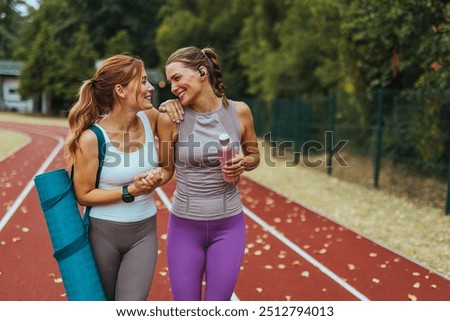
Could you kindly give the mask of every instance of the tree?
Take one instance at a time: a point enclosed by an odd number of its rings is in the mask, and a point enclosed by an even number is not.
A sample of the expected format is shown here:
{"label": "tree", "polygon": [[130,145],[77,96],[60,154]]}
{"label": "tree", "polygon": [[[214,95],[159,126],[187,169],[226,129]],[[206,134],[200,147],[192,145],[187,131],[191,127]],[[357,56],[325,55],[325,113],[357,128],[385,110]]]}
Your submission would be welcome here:
{"label": "tree", "polygon": [[0,3],[0,59],[11,59],[13,55],[13,43],[16,37],[24,22],[27,18],[21,15],[18,9],[19,6],[25,6],[24,1],[18,0],[2,0]]}
{"label": "tree", "polygon": [[[342,1],[341,14],[343,19],[341,29],[345,44],[342,48],[341,56],[345,58],[346,68],[353,77],[355,87],[359,90],[371,90],[377,88],[389,88],[402,89],[413,88],[424,73],[431,71],[433,62],[440,63],[448,52],[448,29],[444,29],[448,22],[448,7],[447,1],[433,0],[392,0],[389,5],[376,0],[366,0],[362,1]],[[436,28],[443,31],[436,32]]]}
{"label": "tree", "polygon": [[104,56],[107,57],[117,54],[125,53],[129,53],[133,52],[134,46],[127,30],[121,30],[116,33],[116,35],[109,39],[106,44],[105,52]]}
{"label": "tree", "polygon": [[156,46],[161,63],[159,68],[162,68],[165,61],[173,51],[181,47],[194,45],[200,48],[213,47],[218,53],[225,85],[226,94],[231,97],[245,95],[246,79],[243,71],[244,69],[239,60],[239,54],[238,39],[243,18],[250,12],[252,1],[228,0],[194,0],[190,1],[178,0],[169,0],[160,10],[161,23],[156,33]]}
{"label": "tree", "polygon": [[65,63],[62,75],[59,82],[64,85],[60,92],[66,102],[70,102],[74,100],[83,81],[91,78],[95,70],[95,62],[97,58],[97,55],[90,40],[86,25],[81,25],[80,29],[73,37],[74,41],[66,56],[67,57],[66,61],[71,63]]}
{"label": "tree", "polygon": [[31,45],[31,49],[28,57],[20,76],[20,83],[19,92],[21,96],[25,98],[32,97],[36,100],[43,94],[55,98],[61,96],[61,86],[58,80],[61,76],[61,71],[63,68],[63,50],[61,45],[56,39],[50,25],[43,23],[36,38]]}

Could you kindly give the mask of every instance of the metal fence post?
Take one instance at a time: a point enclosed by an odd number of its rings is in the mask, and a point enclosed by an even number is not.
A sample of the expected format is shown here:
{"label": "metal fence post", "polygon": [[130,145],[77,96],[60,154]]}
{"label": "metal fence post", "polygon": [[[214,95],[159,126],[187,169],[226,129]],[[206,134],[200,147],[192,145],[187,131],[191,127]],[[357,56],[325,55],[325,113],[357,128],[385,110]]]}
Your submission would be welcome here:
{"label": "metal fence post", "polygon": [[374,187],[377,188],[379,187],[379,178],[380,168],[382,149],[382,128],[383,110],[382,112],[383,105],[382,101],[383,97],[383,89],[379,89],[377,92],[377,108],[376,131],[375,153],[374,158]]}
{"label": "metal fence post", "polygon": [[[331,132],[331,137],[335,136],[334,135],[335,124],[336,110],[336,95],[334,92],[328,95],[328,131]],[[328,175],[332,175],[332,170],[333,148],[333,139],[325,139],[326,145],[326,163],[327,171]]]}
{"label": "metal fence post", "polygon": [[445,214],[448,215],[450,214],[450,164],[449,162],[448,169],[448,179],[447,194],[446,203]]}

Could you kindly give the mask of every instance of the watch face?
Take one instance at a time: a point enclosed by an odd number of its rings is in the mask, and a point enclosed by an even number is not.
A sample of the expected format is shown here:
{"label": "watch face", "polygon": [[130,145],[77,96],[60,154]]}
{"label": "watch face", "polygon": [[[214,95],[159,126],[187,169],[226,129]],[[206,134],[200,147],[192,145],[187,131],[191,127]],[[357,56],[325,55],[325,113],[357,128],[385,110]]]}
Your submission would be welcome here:
{"label": "watch face", "polygon": [[133,202],[134,200],[134,196],[129,193],[128,190],[128,186],[123,186],[122,189],[122,200],[127,203]]}
{"label": "watch face", "polygon": [[130,194],[126,194],[122,196],[123,201],[127,203],[133,202],[134,201],[134,197]]}

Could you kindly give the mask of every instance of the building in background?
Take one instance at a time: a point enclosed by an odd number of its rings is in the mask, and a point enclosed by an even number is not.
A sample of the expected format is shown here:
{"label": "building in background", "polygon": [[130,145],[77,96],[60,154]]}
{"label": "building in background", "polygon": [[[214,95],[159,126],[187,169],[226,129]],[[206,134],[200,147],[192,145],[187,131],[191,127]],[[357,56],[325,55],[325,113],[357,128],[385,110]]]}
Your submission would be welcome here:
{"label": "building in background", "polygon": [[29,113],[33,112],[34,108],[33,100],[29,99],[25,100],[22,99],[18,92],[19,86],[19,75],[21,70],[23,66],[22,62],[6,60],[0,60],[0,111],[13,111]]}

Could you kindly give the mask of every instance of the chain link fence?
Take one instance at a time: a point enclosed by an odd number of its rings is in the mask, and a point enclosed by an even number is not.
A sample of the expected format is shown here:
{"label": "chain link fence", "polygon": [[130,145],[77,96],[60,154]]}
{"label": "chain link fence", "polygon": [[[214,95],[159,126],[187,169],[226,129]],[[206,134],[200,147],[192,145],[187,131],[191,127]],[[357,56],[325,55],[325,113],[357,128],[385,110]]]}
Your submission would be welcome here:
{"label": "chain link fence", "polygon": [[361,93],[333,93],[328,95],[303,98],[277,99],[269,103],[256,99],[246,100],[252,109],[257,135],[262,137],[271,150],[271,154],[282,157],[290,156],[294,166],[305,166],[319,170],[324,170],[330,175],[404,196],[415,201],[420,205],[445,208],[445,213],[450,214],[450,91],[429,90],[425,91],[414,90],[404,91],[379,90],[375,92]]}

